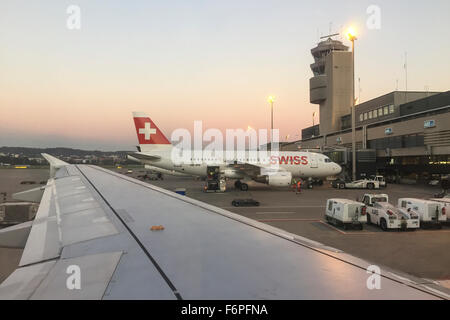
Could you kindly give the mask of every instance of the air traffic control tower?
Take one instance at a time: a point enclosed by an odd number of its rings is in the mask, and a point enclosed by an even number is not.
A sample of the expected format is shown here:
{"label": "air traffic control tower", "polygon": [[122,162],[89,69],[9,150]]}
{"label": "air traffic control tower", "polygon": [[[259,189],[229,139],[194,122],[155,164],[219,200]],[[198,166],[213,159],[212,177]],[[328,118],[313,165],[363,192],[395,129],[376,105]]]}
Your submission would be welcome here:
{"label": "air traffic control tower", "polygon": [[320,105],[320,115],[319,134],[323,136],[340,130],[340,123],[341,117],[350,113],[352,104],[352,84],[353,80],[352,65],[352,54],[347,47],[341,41],[333,40],[330,35],[326,40],[321,42],[311,50],[312,55],[315,61],[310,65],[314,76],[310,80],[310,101],[311,103]]}

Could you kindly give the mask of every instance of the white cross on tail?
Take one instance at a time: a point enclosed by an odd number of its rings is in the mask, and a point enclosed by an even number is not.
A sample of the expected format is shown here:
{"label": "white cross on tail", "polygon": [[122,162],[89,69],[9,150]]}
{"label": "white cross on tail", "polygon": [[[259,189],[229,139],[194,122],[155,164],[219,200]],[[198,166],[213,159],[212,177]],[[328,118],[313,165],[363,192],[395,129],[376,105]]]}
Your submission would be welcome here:
{"label": "white cross on tail", "polygon": [[145,122],[145,127],[139,129],[139,134],[144,134],[145,136],[145,140],[150,140],[151,133],[152,134],[156,134],[156,130],[155,128],[151,128],[151,126],[150,122]]}

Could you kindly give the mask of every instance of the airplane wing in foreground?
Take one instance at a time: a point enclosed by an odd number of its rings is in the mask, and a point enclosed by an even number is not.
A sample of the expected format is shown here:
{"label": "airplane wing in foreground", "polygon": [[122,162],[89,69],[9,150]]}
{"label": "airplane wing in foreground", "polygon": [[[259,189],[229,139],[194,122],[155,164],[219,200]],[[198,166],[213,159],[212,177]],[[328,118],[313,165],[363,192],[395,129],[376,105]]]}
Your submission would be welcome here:
{"label": "airplane wing in foreground", "polygon": [[[367,285],[369,263],[334,249],[199,201],[191,199],[114,172],[91,165],[69,165],[47,155],[56,175],[47,182],[36,218],[28,227],[29,231],[19,267],[0,285],[0,299],[443,299],[448,299],[449,295],[444,289],[430,281],[381,270],[381,289],[368,290]],[[0,230],[0,243],[9,237],[10,244],[20,226]]]}

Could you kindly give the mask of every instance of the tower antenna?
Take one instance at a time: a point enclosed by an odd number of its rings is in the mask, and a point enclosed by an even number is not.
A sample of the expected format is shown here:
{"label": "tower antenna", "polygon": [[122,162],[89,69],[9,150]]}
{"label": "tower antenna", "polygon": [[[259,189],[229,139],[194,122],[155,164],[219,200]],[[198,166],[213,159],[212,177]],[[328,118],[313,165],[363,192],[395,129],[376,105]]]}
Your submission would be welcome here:
{"label": "tower antenna", "polygon": [[331,34],[320,37],[320,39],[330,38],[336,36],[340,35],[338,34],[340,33],[334,33],[336,34]]}
{"label": "tower antenna", "polygon": [[408,83],[408,77],[407,66],[408,68],[407,63],[407,53],[405,50],[405,61],[404,65],[405,71],[405,103],[409,102],[407,100]]}

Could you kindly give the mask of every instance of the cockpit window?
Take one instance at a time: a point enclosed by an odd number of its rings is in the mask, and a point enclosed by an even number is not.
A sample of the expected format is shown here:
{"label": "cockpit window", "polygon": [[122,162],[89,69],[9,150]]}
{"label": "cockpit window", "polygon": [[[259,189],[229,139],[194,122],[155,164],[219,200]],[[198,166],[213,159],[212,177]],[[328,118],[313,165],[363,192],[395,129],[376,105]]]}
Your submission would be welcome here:
{"label": "cockpit window", "polygon": [[324,159],[325,163],[328,163],[333,162],[328,158],[326,158]]}

